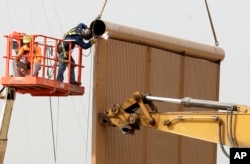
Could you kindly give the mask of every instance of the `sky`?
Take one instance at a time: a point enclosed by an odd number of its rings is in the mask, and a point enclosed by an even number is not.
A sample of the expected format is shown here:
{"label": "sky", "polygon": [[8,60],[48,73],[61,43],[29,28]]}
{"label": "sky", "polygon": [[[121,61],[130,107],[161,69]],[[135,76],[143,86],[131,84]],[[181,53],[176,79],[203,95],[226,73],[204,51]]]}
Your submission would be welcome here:
{"label": "sky", "polygon": [[[63,164],[73,163],[75,164],[90,163],[91,155],[91,107],[92,75],[93,69],[92,67],[93,55],[83,58],[85,66],[83,73],[83,84],[86,88],[85,95],[73,97],[32,97],[28,95],[17,95],[13,110],[9,132],[7,149],[5,157],[5,164],[50,164],[54,163]],[[154,32],[161,34],[189,40],[215,46],[215,42],[204,1],[199,0],[108,0],[108,1],[102,15],[103,20],[118,24]],[[225,58],[221,64],[219,101],[250,105],[249,93],[250,87],[249,83],[250,39],[250,0],[207,0],[209,7],[217,39],[219,43],[219,47],[223,48],[225,52]],[[0,0],[0,9],[1,13],[0,20],[1,24],[0,33],[0,51],[4,57],[5,45],[6,45],[4,35],[12,33],[14,31],[36,34],[41,34],[59,38],[69,29],[75,26],[80,22],[88,24],[100,13],[104,0]],[[229,161],[221,152],[220,148],[218,148],[218,164],[225,163],[229,163]],[[0,69],[0,75],[3,75],[4,69]],[[0,58],[1,65],[3,65],[4,59]],[[51,137],[54,136],[54,143]],[[52,124],[54,131],[52,134]]]}

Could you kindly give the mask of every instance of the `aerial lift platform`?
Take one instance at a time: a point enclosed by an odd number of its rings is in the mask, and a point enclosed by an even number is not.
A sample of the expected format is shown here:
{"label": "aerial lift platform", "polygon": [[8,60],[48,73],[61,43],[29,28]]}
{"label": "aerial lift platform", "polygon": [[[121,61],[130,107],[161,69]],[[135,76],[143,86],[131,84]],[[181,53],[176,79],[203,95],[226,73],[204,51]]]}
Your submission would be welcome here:
{"label": "aerial lift platform", "polygon": [[[6,51],[4,56],[5,64],[3,68],[5,69],[4,75],[0,78],[0,82],[3,87],[0,90],[0,99],[3,99],[4,101],[0,123],[0,164],[3,164],[7,145],[8,131],[12,112],[16,94],[29,94],[32,96],[66,96],[83,96],[85,87],[81,85],[82,77],[82,69],[84,68],[83,61],[83,50],[80,46],[76,45],[71,50],[72,44],[72,40],[64,40],[40,34],[36,34],[30,35],[31,39],[29,51],[27,54],[30,59],[34,59],[34,45],[40,46],[41,50],[41,56],[42,60],[41,67],[37,76],[32,76],[33,68],[32,66],[34,61],[30,60],[29,66],[25,63],[19,62],[20,71],[24,71],[25,69],[29,69],[30,74],[22,74],[23,76],[17,77],[13,75],[13,62],[17,55],[19,50],[23,45],[23,37],[27,35],[26,33],[18,32],[14,31],[13,33],[4,36],[6,39]],[[101,19],[96,19],[92,21],[89,27],[91,31],[94,38],[102,36],[106,29],[105,23]],[[69,46],[68,59],[58,59],[58,49],[57,44],[62,41],[65,42],[69,42]],[[60,61],[66,62],[68,71],[67,76],[64,76],[65,80],[62,82],[56,80],[58,68],[58,62]],[[72,84],[70,82],[70,77],[71,65],[75,65],[76,83]],[[71,56],[74,56],[75,62],[72,62]]]}
{"label": "aerial lift platform", "polygon": [[[16,54],[18,50],[22,45],[22,38],[27,34],[18,32],[14,32],[11,34],[5,36],[7,44],[6,49],[6,53],[4,57],[5,61],[5,75],[1,79],[1,84],[6,87],[14,88],[17,93],[25,94],[29,94],[33,96],[57,96],[80,95],[84,95],[84,87],[80,85],[69,84],[70,74],[67,75],[65,82],[60,82],[56,80],[57,69],[58,65],[57,44],[59,43],[60,39],[38,34],[30,36],[32,37],[30,51],[31,52],[34,50],[32,45],[37,44],[41,47],[42,51],[42,59],[41,68],[38,76],[34,76],[30,75],[22,77],[17,77],[13,76],[12,71],[12,63],[15,58]],[[71,50],[69,56],[73,55],[77,58],[75,65],[77,71],[76,75],[78,76],[76,78],[79,83],[83,77],[81,72],[84,67],[82,63],[82,48],[76,47],[73,53]],[[71,57],[63,62],[68,62],[68,72],[70,72]],[[33,54],[34,53],[30,53],[31,59]],[[32,72],[32,66],[30,72]]]}

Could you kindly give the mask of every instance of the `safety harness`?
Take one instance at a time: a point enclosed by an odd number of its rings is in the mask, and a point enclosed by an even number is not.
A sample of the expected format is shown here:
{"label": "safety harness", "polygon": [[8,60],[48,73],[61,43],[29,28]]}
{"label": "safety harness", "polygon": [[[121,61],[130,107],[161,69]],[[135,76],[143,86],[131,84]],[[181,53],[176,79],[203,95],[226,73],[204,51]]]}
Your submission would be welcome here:
{"label": "safety harness", "polygon": [[[82,29],[79,27],[75,27],[73,28],[66,33],[64,35],[62,39],[63,40],[65,40],[67,36],[80,35],[82,35],[80,31]],[[62,44],[61,45],[63,51],[64,57],[65,58],[67,58],[67,54],[65,49],[63,41],[60,41],[58,45]]]}

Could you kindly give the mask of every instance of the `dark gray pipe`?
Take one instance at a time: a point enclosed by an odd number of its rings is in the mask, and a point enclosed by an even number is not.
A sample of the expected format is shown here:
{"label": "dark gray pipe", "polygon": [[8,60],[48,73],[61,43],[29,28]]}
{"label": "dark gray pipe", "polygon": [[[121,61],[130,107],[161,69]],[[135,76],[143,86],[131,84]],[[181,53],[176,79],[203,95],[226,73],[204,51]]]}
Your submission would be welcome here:
{"label": "dark gray pipe", "polygon": [[106,26],[104,22],[103,21],[99,19],[95,19],[95,20],[91,22],[90,27],[91,31],[92,29],[92,34],[95,36],[99,36],[103,35],[106,30]]}

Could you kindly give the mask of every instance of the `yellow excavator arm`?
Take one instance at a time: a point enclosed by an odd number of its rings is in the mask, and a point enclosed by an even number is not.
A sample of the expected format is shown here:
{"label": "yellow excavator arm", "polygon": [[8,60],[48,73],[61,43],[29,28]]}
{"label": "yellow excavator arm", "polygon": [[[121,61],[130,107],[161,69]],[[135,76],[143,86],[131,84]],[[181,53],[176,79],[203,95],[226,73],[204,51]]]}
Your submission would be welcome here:
{"label": "yellow excavator arm", "polygon": [[[153,129],[176,134],[202,140],[232,147],[250,147],[250,109],[248,106],[229,103],[224,103],[213,101],[194,99],[188,97],[181,99],[166,98],[153,96],[139,92],[135,92],[133,96],[120,105],[116,104],[102,113],[99,113],[99,118],[101,122],[107,126],[112,126],[117,127],[125,134],[134,134],[135,130],[139,130],[141,126]],[[175,112],[168,112],[164,113],[158,112],[156,107],[153,103],[153,101],[157,101],[180,104],[186,107],[191,107],[210,108],[215,110],[203,111]]]}

